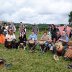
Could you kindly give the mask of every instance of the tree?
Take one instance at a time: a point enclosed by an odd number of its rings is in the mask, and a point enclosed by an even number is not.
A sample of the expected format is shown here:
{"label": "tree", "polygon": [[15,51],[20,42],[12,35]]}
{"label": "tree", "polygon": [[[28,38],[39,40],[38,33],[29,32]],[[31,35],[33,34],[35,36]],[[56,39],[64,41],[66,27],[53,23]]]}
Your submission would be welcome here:
{"label": "tree", "polygon": [[71,26],[72,22],[72,10],[69,15],[69,23]]}

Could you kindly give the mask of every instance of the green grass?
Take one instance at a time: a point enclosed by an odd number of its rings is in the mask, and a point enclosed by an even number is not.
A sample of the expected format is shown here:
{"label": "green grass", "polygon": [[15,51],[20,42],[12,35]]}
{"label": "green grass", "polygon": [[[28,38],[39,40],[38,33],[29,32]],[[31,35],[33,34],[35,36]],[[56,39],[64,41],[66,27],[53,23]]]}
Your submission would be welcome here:
{"label": "green grass", "polygon": [[[67,70],[67,65],[71,62],[69,61],[65,61],[62,57],[58,58],[61,59],[57,62],[56,63],[53,59],[53,55],[49,50],[47,53],[43,54],[40,52],[39,46],[36,47],[36,52],[34,53],[30,53],[27,46],[27,49],[25,51],[20,49],[7,49],[2,45],[0,45],[0,57],[5,59],[6,61],[6,63],[12,63],[12,67],[8,69],[6,67],[2,68],[0,68],[0,72],[72,72],[72,70],[68,69]],[[27,38],[29,36],[30,32],[28,32],[27,34]],[[38,37],[40,38],[42,34],[41,32]],[[16,33],[17,35],[18,38],[18,33]]]}

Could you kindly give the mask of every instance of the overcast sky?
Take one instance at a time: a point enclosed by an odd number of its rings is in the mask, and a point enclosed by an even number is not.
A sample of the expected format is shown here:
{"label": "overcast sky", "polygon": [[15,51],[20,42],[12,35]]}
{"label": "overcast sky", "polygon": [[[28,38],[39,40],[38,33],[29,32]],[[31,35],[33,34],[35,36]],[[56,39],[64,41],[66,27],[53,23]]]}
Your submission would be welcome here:
{"label": "overcast sky", "polygon": [[72,0],[0,0],[0,20],[11,21],[18,22],[22,22],[20,21],[27,23],[45,23],[52,24],[50,23],[56,24],[65,23],[63,24],[68,24],[68,15],[70,12],[71,10],[72,12]]}

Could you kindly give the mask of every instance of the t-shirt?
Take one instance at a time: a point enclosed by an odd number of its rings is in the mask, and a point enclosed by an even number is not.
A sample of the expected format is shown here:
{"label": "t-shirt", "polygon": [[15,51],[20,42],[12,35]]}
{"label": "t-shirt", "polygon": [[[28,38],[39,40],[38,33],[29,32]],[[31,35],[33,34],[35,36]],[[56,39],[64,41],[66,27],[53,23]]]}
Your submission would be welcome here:
{"label": "t-shirt", "polygon": [[35,34],[31,34],[29,37],[29,39],[33,40],[37,40],[37,35]]}
{"label": "t-shirt", "polygon": [[17,39],[16,38],[15,34],[11,35],[10,34],[6,34],[5,40],[6,39],[8,41],[12,41],[13,39]]}
{"label": "t-shirt", "polygon": [[67,35],[63,36],[62,35],[59,39],[59,40],[67,42],[69,41],[69,39]]}
{"label": "t-shirt", "polygon": [[45,40],[49,40],[49,36],[47,35],[45,36],[44,34],[41,38],[41,39],[47,41]]}

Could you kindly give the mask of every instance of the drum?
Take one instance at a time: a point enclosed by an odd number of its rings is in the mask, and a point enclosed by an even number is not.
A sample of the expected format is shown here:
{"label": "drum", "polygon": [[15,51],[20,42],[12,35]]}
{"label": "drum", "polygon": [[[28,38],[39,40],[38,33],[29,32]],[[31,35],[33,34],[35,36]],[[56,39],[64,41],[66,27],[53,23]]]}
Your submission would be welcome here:
{"label": "drum", "polygon": [[41,40],[37,42],[41,45],[42,45],[46,42],[42,40]]}
{"label": "drum", "polygon": [[24,48],[24,44],[22,43],[20,43],[18,47],[19,48]]}
{"label": "drum", "polygon": [[62,42],[59,42],[55,43],[56,50],[59,52],[60,52],[64,49],[63,48]]}
{"label": "drum", "polygon": [[23,43],[20,43],[20,45],[23,45]]}
{"label": "drum", "polygon": [[71,48],[67,49],[67,50],[64,56],[65,57],[66,57],[70,59],[72,59],[72,48]]}
{"label": "drum", "polygon": [[69,41],[68,44],[70,46],[72,46],[72,41]]}
{"label": "drum", "polygon": [[59,57],[56,55],[54,55],[53,58],[55,61],[59,60]]}
{"label": "drum", "polygon": [[34,44],[34,40],[29,40],[30,45],[31,44]]}
{"label": "drum", "polygon": [[11,43],[13,42],[9,41],[8,42],[8,46],[11,46]]}
{"label": "drum", "polygon": [[0,68],[4,67],[5,61],[4,59],[0,59]]}

